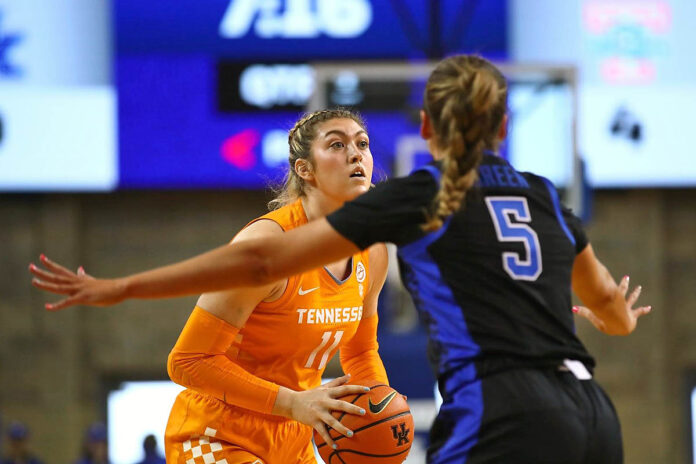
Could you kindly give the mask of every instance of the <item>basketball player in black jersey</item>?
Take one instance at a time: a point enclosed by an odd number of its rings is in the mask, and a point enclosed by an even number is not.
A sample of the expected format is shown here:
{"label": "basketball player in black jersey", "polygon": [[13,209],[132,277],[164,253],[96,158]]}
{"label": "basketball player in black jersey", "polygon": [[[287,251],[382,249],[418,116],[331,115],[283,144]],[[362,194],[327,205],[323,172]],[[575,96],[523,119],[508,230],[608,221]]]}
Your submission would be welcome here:
{"label": "basketball player in black jersey", "polygon": [[628,278],[617,284],[596,257],[578,219],[560,204],[554,187],[543,177],[519,172],[493,153],[506,134],[507,83],[501,73],[486,60],[473,56],[455,56],[442,61],[430,76],[425,91],[421,130],[435,161],[407,177],[385,182],[326,217],[273,238],[222,247],[184,262],[118,279],[95,279],[73,273],[43,257],[44,270],[33,266],[36,287],[69,296],[48,309],[57,310],[74,304],[111,305],[128,298],[160,298],[266,283],[343,258],[380,241],[398,244],[401,275],[428,330],[430,357],[444,401],[432,429],[428,463],[502,463],[615,464],[623,461],[620,425],[609,398],[592,378],[594,361],[575,334],[570,295],[571,286],[586,306],[580,312],[607,334],[626,335],[635,329],[637,319],[651,307],[632,308],[640,292],[640,286],[627,297]]}

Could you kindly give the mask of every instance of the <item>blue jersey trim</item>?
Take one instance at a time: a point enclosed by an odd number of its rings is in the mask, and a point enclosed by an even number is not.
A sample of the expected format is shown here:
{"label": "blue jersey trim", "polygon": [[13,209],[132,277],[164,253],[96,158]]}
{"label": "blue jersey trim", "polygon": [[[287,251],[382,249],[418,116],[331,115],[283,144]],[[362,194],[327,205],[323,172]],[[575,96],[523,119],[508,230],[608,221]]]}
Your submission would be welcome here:
{"label": "blue jersey trim", "polygon": [[405,254],[411,254],[411,251],[417,252],[415,250],[421,251],[442,237],[449,225],[451,220],[451,216],[443,221],[443,225],[437,230],[427,234],[421,238],[415,241],[402,246],[398,248],[398,252]]}
{"label": "blue jersey trim", "polygon": [[[459,368],[480,353],[480,348],[470,335],[463,316],[462,309],[457,303],[451,289],[446,283],[437,264],[430,254],[427,248],[443,236],[451,222],[451,215],[443,222],[443,226],[438,230],[427,234],[417,241],[398,247],[398,254],[404,267],[402,272],[406,286],[415,303],[416,307],[426,321],[431,342],[446,350],[445,346],[449,343],[457,349],[458,353],[451,353],[453,359],[447,359],[447,353],[438,353],[440,359],[437,360],[437,376],[455,367]],[[443,336],[443,332],[448,332]]]}
{"label": "blue jersey trim", "polygon": [[465,462],[469,451],[477,442],[484,409],[481,382],[478,378],[473,358],[480,353],[480,348],[470,335],[461,308],[457,303],[451,289],[446,283],[437,264],[430,254],[427,248],[443,236],[451,222],[451,217],[446,219],[440,229],[398,249],[405,283],[428,330],[429,350],[435,357],[434,362],[438,379],[447,374],[448,379],[439,383],[444,402],[436,419],[437,429],[443,436],[434,438],[444,441],[429,450],[428,462],[436,463]]}
{"label": "blue jersey trim", "polygon": [[431,437],[433,441],[428,451],[428,463],[433,464],[466,463],[472,448],[478,443],[480,431],[484,413],[484,403],[482,381],[478,380],[471,382],[465,380],[460,382],[459,377],[468,379],[474,366],[471,364],[455,374],[441,385],[445,390],[448,397],[441,406],[432,428],[437,434]]}
{"label": "blue jersey trim", "polygon": [[575,246],[576,242],[575,238],[569,229],[563,217],[557,192],[554,186],[551,181],[543,177],[541,177],[545,184],[550,194],[551,198],[554,208],[557,219],[561,227],[572,244]]}

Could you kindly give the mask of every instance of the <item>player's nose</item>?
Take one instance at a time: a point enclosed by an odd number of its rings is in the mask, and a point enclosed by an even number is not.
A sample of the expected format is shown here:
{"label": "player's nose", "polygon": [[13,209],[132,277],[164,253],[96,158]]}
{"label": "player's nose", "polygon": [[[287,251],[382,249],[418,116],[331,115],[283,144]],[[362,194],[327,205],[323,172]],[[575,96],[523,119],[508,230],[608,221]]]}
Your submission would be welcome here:
{"label": "player's nose", "polygon": [[348,157],[349,164],[357,163],[362,161],[363,159],[363,155],[360,151],[355,149],[356,148],[351,148],[349,152]]}

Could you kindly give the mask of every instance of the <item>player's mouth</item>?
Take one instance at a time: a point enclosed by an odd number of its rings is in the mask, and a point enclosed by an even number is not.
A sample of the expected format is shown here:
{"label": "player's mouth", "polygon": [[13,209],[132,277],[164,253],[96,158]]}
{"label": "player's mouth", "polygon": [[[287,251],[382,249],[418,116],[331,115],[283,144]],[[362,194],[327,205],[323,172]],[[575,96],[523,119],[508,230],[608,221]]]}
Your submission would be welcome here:
{"label": "player's mouth", "polygon": [[366,178],[364,170],[361,166],[357,166],[352,172],[350,176],[352,178],[363,178],[364,180],[365,176]]}

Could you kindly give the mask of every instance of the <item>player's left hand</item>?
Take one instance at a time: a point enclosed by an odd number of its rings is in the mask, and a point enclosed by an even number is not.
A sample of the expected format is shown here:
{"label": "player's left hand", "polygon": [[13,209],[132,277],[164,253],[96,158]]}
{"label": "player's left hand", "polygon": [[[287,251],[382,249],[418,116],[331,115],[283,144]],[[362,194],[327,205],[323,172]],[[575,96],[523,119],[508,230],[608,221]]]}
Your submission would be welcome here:
{"label": "player's left hand", "polygon": [[49,292],[67,296],[67,298],[44,305],[48,311],[57,311],[72,306],[79,305],[108,306],[118,303],[124,299],[123,287],[118,279],[96,279],[86,273],[81,266],[75,273],[41,254],[40,260],[44,268],[40,268],[33,263],[29,264],[29,271],[33,274],[32,285],[38,288]]}
{"label": "player's left hand", "polygon": [[[637,319],[653,310],[651,306],[642,306],[637,308],[633,308],[639,297],[642,290],[642,286],[637,286],[625,300],[625,309],[630,329],[627,333],[631,333],[637,325]],[[606,323],[600,318],[589,308],[582,306],[574,306],[572,309],[574,313],[588,320],[595,328],[604,333],[614,335],[608,328]],[[624,277],[620,283],[619,290],[624,296],[628,290],[629,281],[628,277]]]}

